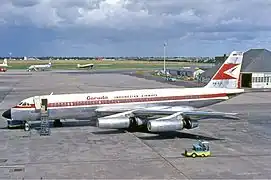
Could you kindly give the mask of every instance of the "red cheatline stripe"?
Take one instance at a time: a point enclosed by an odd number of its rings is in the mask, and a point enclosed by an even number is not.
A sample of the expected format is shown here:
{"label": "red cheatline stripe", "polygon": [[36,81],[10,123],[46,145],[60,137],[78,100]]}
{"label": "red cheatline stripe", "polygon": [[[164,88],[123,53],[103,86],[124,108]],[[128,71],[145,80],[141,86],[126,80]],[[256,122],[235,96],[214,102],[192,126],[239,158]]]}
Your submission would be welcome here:
{"label": "red cheatline stripe", "polygon": [[[159,97],[139,98],[120,99],[108,100],[92,100],[82,101],[68,102],[64,102],[50,103],[49,102],[48,107],[63,107],[76,106],[95,105],[113,104],[126,103],[144,102],[161,101],[177,100],[181,100],[188,99],[186,100],[193,99],[213,98],[221,97],[225,97],[226,95],[225,93],[221,93],[219,94],[213,94],[201,95],[181,96],[177,96]],[[35,108],[35,106],[36,105],[32,104],[28,106],[16,106],[13,108]]]}

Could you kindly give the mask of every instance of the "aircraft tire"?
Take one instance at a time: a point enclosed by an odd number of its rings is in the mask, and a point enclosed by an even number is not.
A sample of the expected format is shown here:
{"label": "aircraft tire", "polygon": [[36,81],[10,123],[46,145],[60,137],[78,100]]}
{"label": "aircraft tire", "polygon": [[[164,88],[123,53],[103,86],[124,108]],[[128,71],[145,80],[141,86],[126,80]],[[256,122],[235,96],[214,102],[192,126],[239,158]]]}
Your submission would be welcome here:
{"label": "aircraft tire", "polygon": [[55,127],[63,127],[63,123],[59,120],[61,119],[56,119],[58,120],[54,120],[53,125]]}
{"label": "aircraft tire", "polygon": [[196,156],[195,152],[194,154],[193,152],[192,157],[195,158]]}
{"label": "aircraft tire", "polygon": [[130,117],[130,122],[131,122],[129,127],[128,130],[130,132],[135,132],[137,128],[137,123],[135,119],[135,118]]}
{"label": "aircraft tire", "polygon": [[31,127],[29,123],[26,121],[25,120],[23,127],[24,127],[24,131],[30,131]]}

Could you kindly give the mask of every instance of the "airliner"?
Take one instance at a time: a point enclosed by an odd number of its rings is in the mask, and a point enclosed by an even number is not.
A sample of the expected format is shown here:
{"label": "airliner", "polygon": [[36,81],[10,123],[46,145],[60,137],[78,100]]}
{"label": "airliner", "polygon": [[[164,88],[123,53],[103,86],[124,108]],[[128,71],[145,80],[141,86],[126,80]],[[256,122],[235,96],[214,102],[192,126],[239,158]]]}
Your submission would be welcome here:
{"label": "airliner", "polygon": [[4,72],[7,71],[7,67],[9,67],[11,66],[8,66],[7,59],[4,59],[3,63],[1,64],[0,65],[0,71]]}
{"label": "airliner", "polygon": [[69,94],[53,94],[29,97],[23,100],[13,107],[5,111],[2,116],[8,120],[8,127],[19,126],[29,126],[30,121],[40,121],[41,102],[45,102],[45,107],[47,104],[48,115],[50,120],[54,120],[54,126],[63,126],[60,120],[67,119],[74,119],[78,120],[87,119],[95,119],[97,127],[108,129],[126,129],[131,130],[143,127],[150,132],[165,132],[197,128],[201,119],[232,119],[238,118],[236,113],[231,113],[199,110],[198,108],[229,100],[231,98],[243,93],[245,89],[241,89],[239,84],[240,74],[243,57],[243,52],[237,51],[233,51],[211,79],[206,86],[193,88],[164,88],[154,89],[124,90],[107,92],[91,93]]}
{"label": "airliner", "polygon": [[50,60],[48,64],[33,65],[30,65],[27,69],[27,71],[42,71],[49,70],[52,66],[51,62]]}
{"label": "airliner", "polygon": [[77,68],[90,69],[92,69],[94,66],[94,64],[88,64],[80,65],[82,64],[77,64]]}

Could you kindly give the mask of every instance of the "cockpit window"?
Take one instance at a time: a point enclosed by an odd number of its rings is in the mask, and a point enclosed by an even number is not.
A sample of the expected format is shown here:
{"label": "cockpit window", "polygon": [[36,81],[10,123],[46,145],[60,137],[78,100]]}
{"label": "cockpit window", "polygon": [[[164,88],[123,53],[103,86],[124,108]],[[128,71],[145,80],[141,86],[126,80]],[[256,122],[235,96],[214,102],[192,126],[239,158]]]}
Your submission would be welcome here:
{"label": "cockpit window", "polygon": [[21,102],[17,105],[22,106],[30,106],[30,104],[25,102]]}

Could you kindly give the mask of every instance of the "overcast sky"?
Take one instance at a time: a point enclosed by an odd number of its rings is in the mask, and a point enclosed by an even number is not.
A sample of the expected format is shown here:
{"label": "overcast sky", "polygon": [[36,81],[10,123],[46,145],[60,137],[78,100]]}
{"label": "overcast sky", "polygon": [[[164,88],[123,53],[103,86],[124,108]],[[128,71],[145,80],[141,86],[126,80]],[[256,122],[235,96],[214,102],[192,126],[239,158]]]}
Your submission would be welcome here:
{"label": "overcast sky", "polygon": [[0,37],[1,43],[0,56],[8,56],[10,51],[15,56],[42,56],[46,55],[59,56],[163,56],[163,42],[167,40],[167,55],[172,56],[213,56],[228,53],[233,50],[245,51],[251,48],[270,48],[271,40],[271,0],[1,0],[0,11]]}

